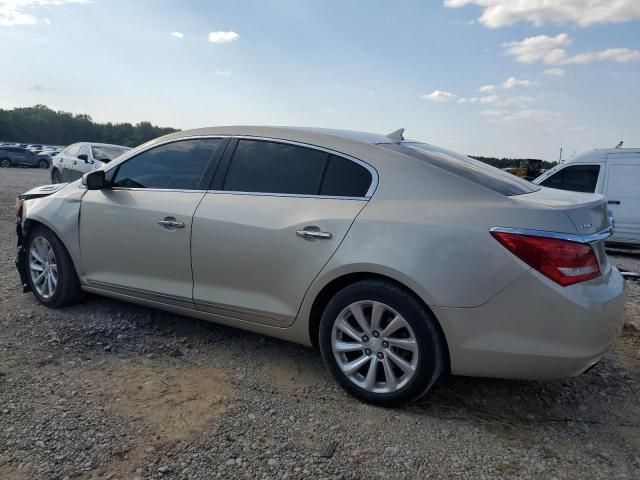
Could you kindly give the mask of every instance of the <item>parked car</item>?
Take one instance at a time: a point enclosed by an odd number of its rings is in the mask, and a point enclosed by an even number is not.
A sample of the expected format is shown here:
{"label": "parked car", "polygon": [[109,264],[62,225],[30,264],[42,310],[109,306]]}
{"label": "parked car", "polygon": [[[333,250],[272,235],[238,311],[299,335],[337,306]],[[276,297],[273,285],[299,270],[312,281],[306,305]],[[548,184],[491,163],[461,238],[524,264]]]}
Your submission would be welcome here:
{"label": "parked car", "polygon": [[608,206],[615,221],[615,234],[607,240],[613,243],[640,245],[640,148],[617,148],[613,149],[598,149],[584,153],[555,167],[536,179],[534,183],[547,187],[582,192],[597,193],[605,195],[608,200]]}
{"label": "parked car", "polygon": [[0,147],[0,167],[21,166],[25,166],[43,168],[48,168],[49,164],[47,160],[42,158],[25,148],[17,147],[4,147]]}
{"label": "parked car", "polygon": [[56,155],[59,154],[59,151],[51,150],[44,150],[36,154],[37,159],[39,164],[41,159],[47,162],[47,167],[41,167],[44,168],[49,168],[52,164]]}
{"label": "parked car", "polygon": [[44,305],[57,308],[80,300],[83,290],[241,328],[308,345],[318,345],[327,368],[346,391],[365,401],[389,407],[410,402],[424,394],[445,371],[461,375],[538,379],[579,375],[600,360],[623,327],[624,279],[605,254],[603,242],[611,233],[604,196],[543,188],[465,156],[421,142],[405,141],[401,131],[383,135],[305,128],[223,127],[173,133],[136,148],[71,184],[39,187],[19,197],[18,266],[24,286]]}
{"label": "parked car", "polygon": [[51,178],[53,183],[70,182],[80,178],[83,174],[100,168],[115,158],[129,150],[129,147],[117,145],[96,143],[81,143],[83,142],[70,145],[59,153],[51,166]]}

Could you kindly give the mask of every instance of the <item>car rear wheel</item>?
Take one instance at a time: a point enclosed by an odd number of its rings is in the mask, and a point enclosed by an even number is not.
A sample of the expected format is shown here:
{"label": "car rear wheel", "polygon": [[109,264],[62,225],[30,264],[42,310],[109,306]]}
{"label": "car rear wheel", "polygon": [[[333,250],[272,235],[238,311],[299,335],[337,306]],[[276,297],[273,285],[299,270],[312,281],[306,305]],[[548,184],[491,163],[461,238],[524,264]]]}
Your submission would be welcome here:
{"label": "car rear wheel", "polygon": [[56,184],[61,183],[61,181],[60,172],[56,169],[54,169],[51,176],[52,180],[52,183]]}
{"label": "car rear wheel", "polygon": [[82,297],[82,291],[71,259],[63,244],[49,229],[38,225],[29,234],[26,247],[27,253],[27,265],[29,286],[39,302],[48,307],[57,308],[78,302]]}
{"label": "car rear wheel", "polygon": [[338,292],[328,303],[322,315],[319,338],[323,360],[338,383],[348,392],[360,400],[385,407],[395,407],[413,402],[426,393],[441,375],[445,364],[445,353],[444,340],[434,317],[414,295],[394,283],[382,280],[367,280],[355,283]]}
{"label": "car rear wheel", "polygon": [[40,160],[38,163],[38,168],[45,169],[47,169],[49,166],[48,162],[45,160]]}
{"label": "car rear wheel", "polygon": [[9,159],[3,158],[5,159],[0,159],[0,167],[5,168],[7,168],[11,166],[11,163]]}

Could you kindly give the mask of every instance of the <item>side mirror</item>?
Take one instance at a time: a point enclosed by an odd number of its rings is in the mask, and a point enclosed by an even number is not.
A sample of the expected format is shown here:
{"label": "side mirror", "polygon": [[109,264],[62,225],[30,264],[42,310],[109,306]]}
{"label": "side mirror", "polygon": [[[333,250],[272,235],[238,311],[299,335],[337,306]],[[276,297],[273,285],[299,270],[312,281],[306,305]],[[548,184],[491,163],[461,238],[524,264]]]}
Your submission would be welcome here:
{"label": "side mirror", "polygon": [[87,187],[88,190],[100,190],[106,188],[105,172],[102,170],[97,170],[84,174],[82,178],[82,184]]}
{"label": "side mirror", "polygon": [[76,157],[81,160],[83,160],[86,164],[88,161],[88,155],[86,154],[80,154]]}

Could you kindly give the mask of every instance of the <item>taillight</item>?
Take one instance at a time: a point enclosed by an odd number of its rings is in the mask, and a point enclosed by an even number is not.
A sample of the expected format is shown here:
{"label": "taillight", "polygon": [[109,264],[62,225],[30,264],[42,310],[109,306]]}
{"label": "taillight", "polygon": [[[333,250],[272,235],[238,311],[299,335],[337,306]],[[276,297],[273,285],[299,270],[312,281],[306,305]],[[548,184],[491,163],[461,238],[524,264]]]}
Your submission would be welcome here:
{"label": "taillight", "polygon": [[596,278],[600,275],[600,269],[595,253],[590,245],[561,239],[492,231],[491,235],[516,256],[536,270],[562,286],[566,286]]}

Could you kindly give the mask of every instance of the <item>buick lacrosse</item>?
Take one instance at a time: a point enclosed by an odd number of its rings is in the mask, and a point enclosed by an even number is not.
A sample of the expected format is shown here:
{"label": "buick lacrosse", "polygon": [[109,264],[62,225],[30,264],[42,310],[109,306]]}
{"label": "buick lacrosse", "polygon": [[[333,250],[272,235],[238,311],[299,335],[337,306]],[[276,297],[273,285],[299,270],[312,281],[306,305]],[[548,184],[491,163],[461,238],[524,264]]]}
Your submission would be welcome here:
{"label": "buick lacrosse", "polygon": [[612,233],[604,196],[543,188],[477,161],[430,144],[404,140],[402,130],[385,135],[304,128],[220,127],[178,132],[137,147],[73,183],[35,188],[18,198],[18,266],[25,291],[31,290],[41,304],[55,308],[72,304],[90,292],[319,347],[328,370],[345,390],[361,400],[384,406],[402,405],[421,397],[443,373],[509,378],[546,379],[578,375],[597,363],[621,330],[624,298],[624,279],[606,256],[602,243]]}

